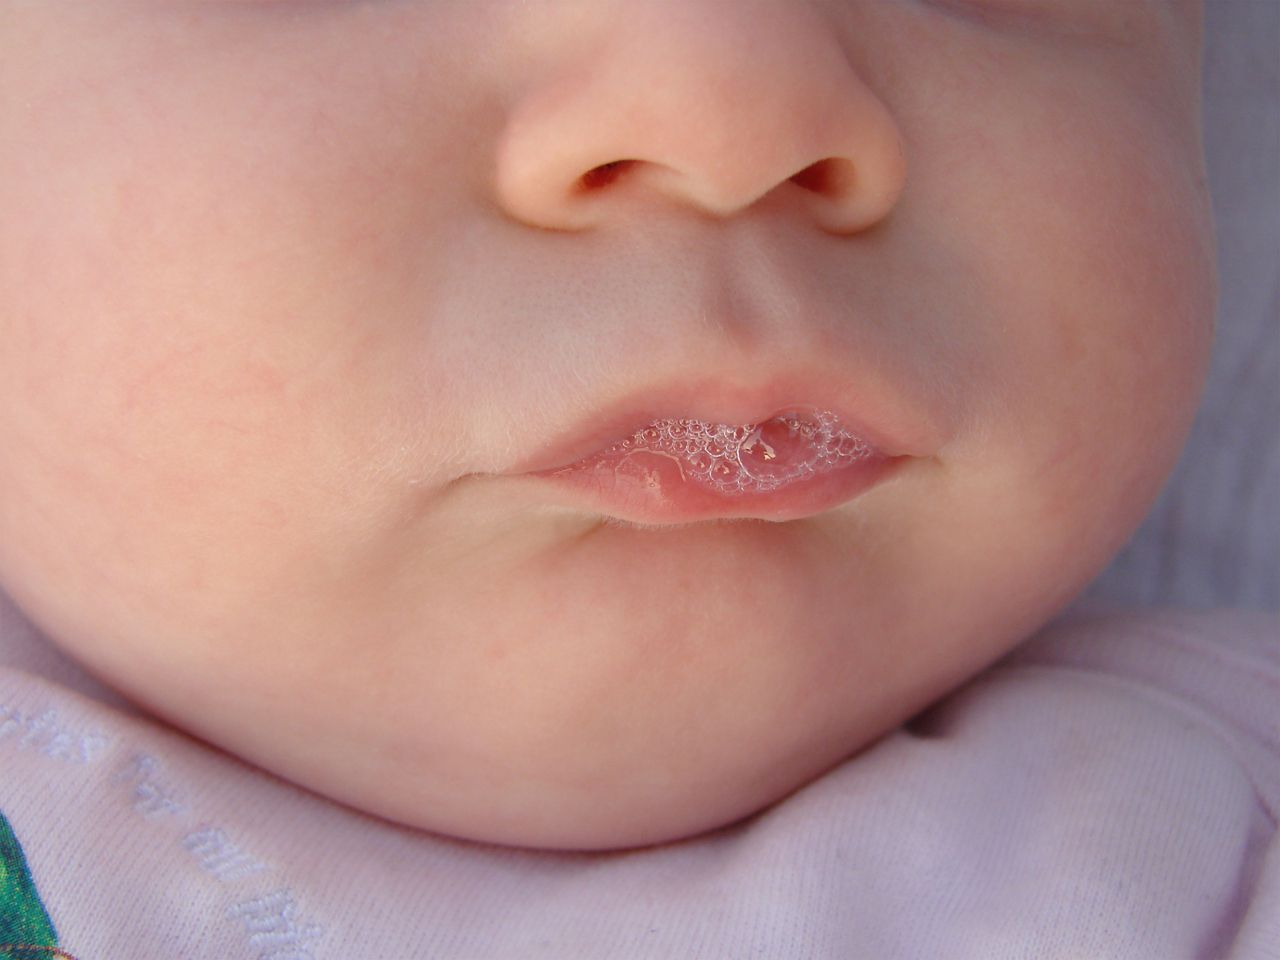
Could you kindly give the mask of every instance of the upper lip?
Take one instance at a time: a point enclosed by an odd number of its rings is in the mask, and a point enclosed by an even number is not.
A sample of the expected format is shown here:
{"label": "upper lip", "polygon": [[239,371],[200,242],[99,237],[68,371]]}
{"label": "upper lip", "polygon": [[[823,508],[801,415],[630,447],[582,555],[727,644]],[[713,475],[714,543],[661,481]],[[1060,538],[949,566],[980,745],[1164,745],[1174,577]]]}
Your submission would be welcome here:
{"label": "upper lip", "polygon": [[833,373],[809,370],[779,372],[768,378],[734,380],[687,376],[634,389],[603,404],[590,419],[568,424],[506,472],[512,474],[539,473],[577,463],[660,418],[684,418],[735,425],[756,424],[798,405],[832,411],[847,430],[867,441],[885,456],[928,456],[935,452],[941,439],[928,419],[909,409],[876,382],[861,380],[851,372]]}

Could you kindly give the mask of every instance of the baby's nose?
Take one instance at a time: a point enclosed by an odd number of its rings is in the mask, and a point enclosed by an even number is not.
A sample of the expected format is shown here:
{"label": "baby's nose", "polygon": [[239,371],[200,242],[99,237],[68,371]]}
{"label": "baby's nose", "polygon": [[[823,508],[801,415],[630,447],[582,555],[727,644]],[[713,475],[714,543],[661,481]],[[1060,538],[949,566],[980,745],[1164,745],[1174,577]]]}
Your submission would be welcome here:
{"label": "baby's nose", "polygon": [[[599,226],[645,198],[679,202],[720,218],[731,216],[778,189],[831,233],[862,231],[889,214],[906,182],[901,134],[889,110],[850,62],[831,25],[809,0],[590,0],[549,0],[536,4],[539,42],[555,46],[537,59],[546,71],[518,90],[499,141],[496,159],[496,193],[503,210],[519,221],[549,229],[580,230]],[[558,17],[564,17],[564,32],[554,28]]]}

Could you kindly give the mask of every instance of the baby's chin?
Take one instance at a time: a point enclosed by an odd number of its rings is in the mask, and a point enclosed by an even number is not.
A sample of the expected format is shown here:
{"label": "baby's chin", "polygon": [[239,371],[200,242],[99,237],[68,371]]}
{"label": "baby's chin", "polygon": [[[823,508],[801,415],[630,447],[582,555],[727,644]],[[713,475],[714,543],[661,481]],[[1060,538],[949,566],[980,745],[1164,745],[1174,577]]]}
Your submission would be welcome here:
{"label": "baby's chin", "polygon": [[[461,839],[528,848],[592,851],[650,846],[702,835],[761,812],[842,763],[948,690],[990,652],[971,645],[962,629],[927,631],[932,642],[906,642],[872,614],[871,594],[892,599],[892,586],[851,586],[840,565],[799,562],[824,545],[799,529],[753,526],[712,532],[691,530],[651,538],[607,530],[564,553],[561,567],[546,560],[525,577],[503,577],[504,588],[468,604],[446,644],[396,642],[395,668],[359,676],[350,662],[320,690],[292,690],[294,709],[311,717],[318,742],[300,744],[289,729],[262,723],[231,731],[224,715],[209,714],[223,745],[280,775],[355,808],[416,828]],[[274,679],[296,685],[296,668]],[[754,584],[753,590],[725,589],[726,584]],[[632,570],[624,590],[616,572]],[[681,595],[677,584],[702,584]]]}
{"label": "baby's chin", "polygon": [[470,762],[455,757],[447,764],[424,753],[417,762],[398,762],[368,776],[357,773],[364,764],[341,765],[328,758],[323,769],[298,771],[293,765],[274,772],[295,779],[348,806],[407,826],[456,839],[523,848],[570,851],[605,851],[654,846],[701,836],[758,814],[830,771],[897,723],[896,716],[867,729],[833,736],[829,730],[793,731],[789,739],[775,736],[776,725],[761,717],[755,737],[710,744],[692,726],[681,739],[632,737],[616,751],[573,740],[508,754],[506,744],[491,744]]}
{"label": "baby's chin", "polygon": [[792,757],[782,770],[735,770],[731,779],[711,782],[712,769],[692,778],[671,779],[659,757],[634,757],[635,770],[578,784],[532,781],[510,783],[499,796],[486,798],[482,804],[437,804],[429,812],[414,804],[412,791],[406,791],[403,805],[393,804],[385,794],[369,799],[380,808],[366,810],[409,826],[458,839],[530,849],[573,851],[606,851],[648,847],[697,837],[738,822],[771,806],[830,769],[839,758],[810,758],[810,768],[800,767]]}
{"label": "baby's chin", "polygon": [[954,673],[913,671],[906,663],[882,671],[868,658],[854,657],[843,665],[798,632],[775,644],[743,637],[741,658],[726,643],[699,662],[668,661],[648,676],[596,673],[576,683],[571,671],[542,670],[540,678],[526,677],[524,692],[507,695],[498,673],[471,691],[470,706],[415,724],[410,716],[366,722],[358,731],[329,729],[344,740],[308,754],[283,739],[259,744],[242,740],[230,745],[239,753],[282,776],[356,809],[411,827],[453,838],[514,847],[572,851],[618,850],[681,841],[732,825],[763,811],[847,761],[910,718],[956,683]]}

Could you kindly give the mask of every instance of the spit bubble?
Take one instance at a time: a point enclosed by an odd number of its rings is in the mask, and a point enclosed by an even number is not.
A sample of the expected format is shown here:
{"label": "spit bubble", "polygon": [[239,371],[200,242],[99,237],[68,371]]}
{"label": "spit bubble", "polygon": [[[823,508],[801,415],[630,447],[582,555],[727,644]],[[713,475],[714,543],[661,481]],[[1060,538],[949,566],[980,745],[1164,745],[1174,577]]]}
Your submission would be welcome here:
{"label": "spit bubble", "polygon": [[603,460],[615,459],[618,465],[637,452],[664,454],[678,461],[686,478],[723,494],[765,493],[800,479],[841,468],[876,455],[876,449],[841,426],[835,413],[806,408],[789,410],[759,424],[737,425],[717,424],[683,418],[657,420],[601,453]]}

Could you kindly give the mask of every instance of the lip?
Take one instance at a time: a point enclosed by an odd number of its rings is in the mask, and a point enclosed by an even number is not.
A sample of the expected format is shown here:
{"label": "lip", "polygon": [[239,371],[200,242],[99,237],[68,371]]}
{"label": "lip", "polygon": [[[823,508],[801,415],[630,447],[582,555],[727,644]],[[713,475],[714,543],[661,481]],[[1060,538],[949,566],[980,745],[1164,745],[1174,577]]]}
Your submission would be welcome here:
{"label": "lip", "polygon": [[[933,454],[938,442],[925,419],[914,416],[863,386],[857,390],[847,379],[825,386],[811,373],[804,388],[782,381],[735,390],[718,383],[680,383],[666,390],[625,397],[576,430],[569,430],[518,465],[513,472],[544,486],[539,496],[545,503],[649,526],[680,524],[701,520],[752,518],[782,522],[819,514],[845,503],[892,476],[914,458]],[[777,430],[781,413],[798,410],[808,423],[822,423],[841,437],[852,440],[860,451],[854,456],[838,456],[795,472],[784,470],[777,482],[739,482],[747,460],[738,458],[742,450],[718,451],[717,467],[737,471],[731,487],[712,480],[703,458],[701,472],[688,451],[673,450],[670,443],[637,444],[639,432],[660,421],[698,421],[705,430],[771,423]],[[788,455],[779,450],[778,464],[788,464]]]}
{"label": "lip", "polygon": [[534,473],[530,476],[548,487],[545,499],[554,505],[598,514],[645,526],[662,526],[723,519],[757,519],[778,522],[795,520],[823,513],[851,500],[893,475],[913,458],[906,456],[889,457],[879,454],[830,471],[795,480],[769,492],[726,495],[689,481],[675,461],[656,454],[643,453],[646,462],[626,471],[572,467]]}
{"label": "lip", "polygon": [[831,411],[849,432],[865,440],[887,458],[932,456],[941,441],[925,419],[904,410],[900,404],[866,384],[855,385],[845,378],[824,379],[819,373],[802,377],[780,378],[768,384],[745,387],[726,386],[723,382],[686,381],[628,394],[603,407],[587,421],[567,429],[512,466],[507,475],[539,474],[569,467],[631,435],[656,420],[685,418],[720,424],[757,424],[791,408],[814,408]]}

